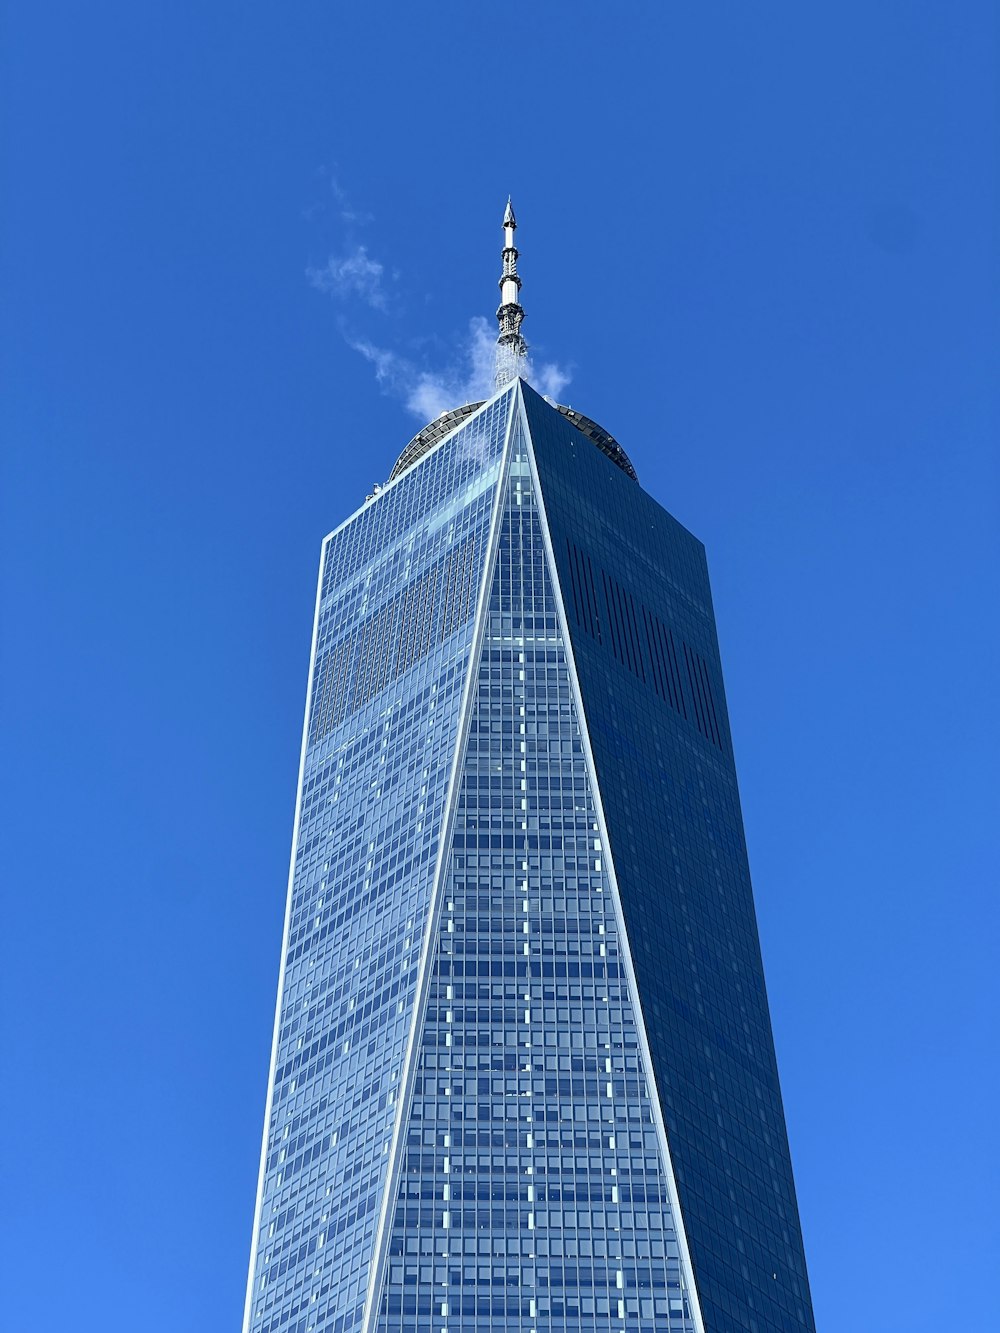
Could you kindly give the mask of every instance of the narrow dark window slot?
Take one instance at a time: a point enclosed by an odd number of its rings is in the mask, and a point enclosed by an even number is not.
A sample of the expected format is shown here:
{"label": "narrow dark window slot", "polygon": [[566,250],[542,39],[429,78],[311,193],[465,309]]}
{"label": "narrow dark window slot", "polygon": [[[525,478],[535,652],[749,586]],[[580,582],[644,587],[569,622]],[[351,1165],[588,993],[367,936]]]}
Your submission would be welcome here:
{"label": "narrow dark window slot", "polygon": [[715,704],[711,681],[707,663],[701,658],[701,665],[712,725],[714,730],[716,743],[720,749],[723,749],[722,735]]}
{"label": "narrow dark window slot", "polygon": [[583,607],[589,633],[595,638],[599,638],[594,609],[591,604],[591,594],[587,581],[587,571],[584,557],[579,550],[575,550],[580,588],[581,603]]}
{"label": "narrow dark window slot", "polygon": [[669,628],[667,632],[670,657],[673,667],[673,673],[674,681],[680,703],[680,710],[686,720],[688,715],[683,692],[675,644],[672,632]]}
{"label": "narrow dark window slot", "polygon": [[586,576],[587,590],[598,642],[602,642],[601,627],[596,589],[591,562],[588,556],[583,555],[583,559]]}
{"label": "narrow dark window slot", "polygon": [[662,698],[666,699],[662,678],[662,665],[653,627],[655,620],[643,603],[641,607],[643,617],[654,688],[657,694]]}
{"label": "narrow dark window slot", "polygon": [[568,538],[566,543],[570,573],[572,595],[576,622],[589,629],[581,612],[581,598],[578,587],[578,575],[576,561],[576,552]]}
{"label": "narrow dark window slot", "polygon": [[574,596],[578,599],[580,608],[578,619],[582,622],[589,633],[593,635],[593,630],[583,582],[580,558],[578,550],[574,547],[572,556],[573,568]]}
{"label": "narrow dark window slot", "polygon": [[628,667],[632,673],[638,675],[637,665],[635,661],[629,628],[624,591],[621,585],[616,582],[615,586],[622,632]]}
{"label": "narrow dark window slot", "polygon": [[674,681],[666,630],[662,623],[657,619],[654,624],[664,669],[664,674],[670,703],[676,711],[681,712],[680,700]]}
{"label": "narrow dark window slot", "polygon": [[691,662],[690,651],[687,644],[682,642],[682,646],[685,658],[688,677],[691,689],[697,724],[702,734],[706,734],[706,728],[701,707],[700,694]]}
{"label": "narrow dark window slot", "polygon": [[629,620],[630,631],[635,650],[635,654],[641,679],[646,683],[646,674],[641,647],[640,637],[638,631],[637,621],[634,603],[631,594],[626,593],[625,597]]}
{"label": "narrow dark window slot", "polygon": [[700,662],[699,655],[692,649],[691,654],[696,681],[698,686],[704,724],[705,737],[714,743],[714,737],[709,714],[703,679],[700,672]]}
{"label": "narrow dark window slot", "polygon": [[622,645],[623,663],[635,674],[635,666],[632,657],[631,647],[629,640],[621,587],[613,577],[610,580],[615,599],[618,627]]}
{"label": "narrow dark window slot", "polygon": [[709,693],[705,677],[703,661],[700,656],[692,650],[692,654],[701,692],[702,703],[706,721],[706,729],[709,737],[715,744],[716,740],[714,725],[709,705]]}
{"label": "narrow dark window slot", "polygon": [[641,672],[641,665],[636,654],[636,646],[632,634],[628,603],[628,595],[619,583],[618,587],[623,625],[625,633],[627,648],[629,656],[630,668],[635,675],[640,676]]}
{"label": "narrow dark window slot", "polygon": [[607,587],[613,623],[613,632],[618,656],[623,665],[628,665],[625,650],[624,639],[616,593],[616,586],[613,577],[607,575]]}
{"label": "narrow dark window slot", "polygon": [[601,574],[605,596],[605,602],[607,611],[612,650],[618,659],[622,661],[618,640],[617,626],[609,583],[608,574],[602,569]]}

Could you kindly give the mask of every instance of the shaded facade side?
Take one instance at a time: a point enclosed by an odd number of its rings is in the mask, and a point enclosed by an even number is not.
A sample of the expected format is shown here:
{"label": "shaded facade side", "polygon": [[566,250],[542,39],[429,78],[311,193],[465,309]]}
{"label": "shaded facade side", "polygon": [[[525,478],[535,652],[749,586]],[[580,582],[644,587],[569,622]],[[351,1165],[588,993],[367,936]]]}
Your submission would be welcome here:
{"label": "shaded facade side", "polygon": [[525,402],[607,824],[702,1311],[708,1333],[804,1333],[814,1326],[762,967],[706,564],[702,545],[525,386]]}

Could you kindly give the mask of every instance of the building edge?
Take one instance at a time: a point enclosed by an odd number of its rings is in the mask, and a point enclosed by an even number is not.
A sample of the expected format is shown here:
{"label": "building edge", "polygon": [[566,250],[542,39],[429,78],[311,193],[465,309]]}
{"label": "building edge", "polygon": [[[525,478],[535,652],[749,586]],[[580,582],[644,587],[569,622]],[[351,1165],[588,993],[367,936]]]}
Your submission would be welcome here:
{"label": "building edge", "polygon": [[273,1108],[274,1078],[277,1062],[289,935],[292,910],[295,869],[301,820],[302,792],[309,732],[324,568],[327,548],[330,538],[329,534],[321,544],[314,615],[307,680],[292,836],[273,1031],[263,1122],[262,1141],[242,1330],[248,1333],[251,1319],[254,1277],[257,1260],[270,1121]]}

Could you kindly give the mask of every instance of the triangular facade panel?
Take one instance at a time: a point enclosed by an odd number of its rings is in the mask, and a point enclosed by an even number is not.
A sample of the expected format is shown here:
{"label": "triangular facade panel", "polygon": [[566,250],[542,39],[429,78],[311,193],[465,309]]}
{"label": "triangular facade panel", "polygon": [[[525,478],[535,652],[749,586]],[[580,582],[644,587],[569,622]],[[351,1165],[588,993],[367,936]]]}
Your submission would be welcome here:
{"label": "triangular facade panel", "polygon": [[808,1333],[814,1326],[761,959],[705,547],[604,452],[527,386],[523,395],[601,798],[701,1311],[709,1333]]}
{"label": "triangular facade panel", "polygon": [[360,1326],[383,1198],[433,889],[440,859],[442,827],[460,729],[461,711],[513,398],[500,395],[338,529],[324,543],[258,1202],[245,1322],[247,1333],[298,1333],[335,1326],[341,1333]]}
{"label": "triangular facade panel", "polygon": [[690,1280],[683,1277],[682,1244],[632,996],[594,792],[531,468],[528,434],[515,425],[466,739],[437,910],[436,936],[412,1086],[399,1145],[398,1194],[383,1248],[377,1333],[561,1330],[588,1333],[612,1329],[695,1331]]}

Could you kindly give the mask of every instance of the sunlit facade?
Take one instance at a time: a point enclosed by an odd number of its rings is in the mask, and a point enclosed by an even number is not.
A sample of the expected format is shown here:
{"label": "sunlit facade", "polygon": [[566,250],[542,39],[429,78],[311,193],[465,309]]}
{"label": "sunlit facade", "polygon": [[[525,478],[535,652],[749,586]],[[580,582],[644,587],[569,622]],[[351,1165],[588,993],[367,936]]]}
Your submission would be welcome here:
{"label": "sunlit facade", "polygon": [[642,490],[621,448],[592,422],[547,403],[516,377],[486,402],[456,413],[405,452],[391,480],[323,542],[275,1035],[244,1326],[247,1333],[701,1333],[802,1333],[814,1329],[768,1014],[703,546]]}

